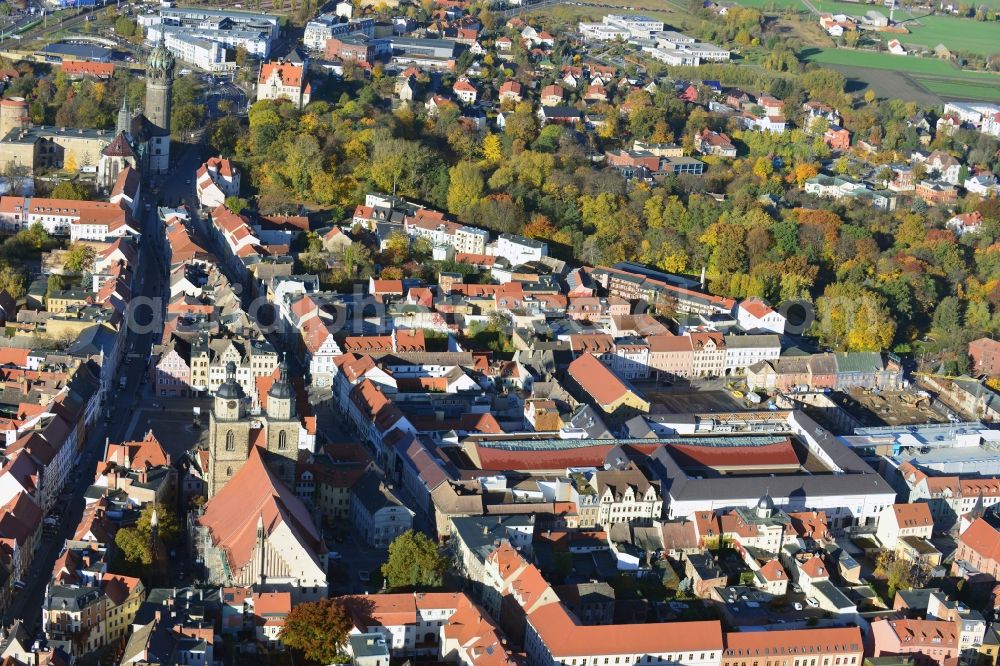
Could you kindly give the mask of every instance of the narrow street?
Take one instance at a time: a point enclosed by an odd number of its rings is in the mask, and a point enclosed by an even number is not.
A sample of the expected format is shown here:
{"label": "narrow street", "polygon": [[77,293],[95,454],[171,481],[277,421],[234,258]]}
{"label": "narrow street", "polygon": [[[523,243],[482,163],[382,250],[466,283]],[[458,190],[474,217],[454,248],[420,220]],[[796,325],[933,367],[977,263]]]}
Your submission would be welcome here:
{"label": "narrow street", "polygon": [[[41,629],[41,610],[46,587],[55,561],[61,550],[65,539],[70,538],[81,519],[84,507],[84,493],[93,481],[97,463],[103,455],[106,441],[125,441],[135,434],[132,430],[137,411],[150,407],[143,397],[146,361],[159,333],[151,332],[139,333],[129,330],[119,375],[127,378],[126,386],[120,391],[115,383],[89,433],[55,511],[61,512],[58,524],[47,529],[24,580],[25,586],[13,598],[3,619],[5,627],[15,619],[21,619],[26,629],[33,634]],[[142,242],[140,246],[135,278],[135,296],[159,297],[162,286],[161,258],[156,255],[154,243]],[[156,229],[155,220],[146,214],[143,221],[143,230]],[[135,318],[141,323],[149,321],[147,313],[139,312]],[[125,364],[131,354],[135,354],[135,360]],[[109,415],[111,420],[105,421],[104,415]]]}

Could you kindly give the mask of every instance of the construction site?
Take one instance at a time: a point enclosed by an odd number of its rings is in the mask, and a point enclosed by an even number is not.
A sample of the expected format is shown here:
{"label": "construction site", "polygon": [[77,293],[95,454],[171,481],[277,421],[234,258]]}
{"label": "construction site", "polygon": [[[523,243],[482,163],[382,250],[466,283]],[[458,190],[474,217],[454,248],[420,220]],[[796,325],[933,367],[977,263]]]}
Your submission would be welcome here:
{"label": "construction site", "polygon": [[947,414],[935,409],[932,395],[925,391],[885,391],[853,389],[846,392],[838,392],[830,395],[834,402],[858,421],[861,427],[892,426],[932,423],[944,423],[948,421]]}

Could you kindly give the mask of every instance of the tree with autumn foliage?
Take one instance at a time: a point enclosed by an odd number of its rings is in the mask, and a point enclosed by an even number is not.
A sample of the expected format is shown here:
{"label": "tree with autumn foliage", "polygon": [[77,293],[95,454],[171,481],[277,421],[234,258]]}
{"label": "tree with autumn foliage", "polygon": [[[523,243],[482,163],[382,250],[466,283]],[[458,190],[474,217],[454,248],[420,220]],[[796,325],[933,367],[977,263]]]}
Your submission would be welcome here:
{"label": "tree with autumn foliage", "polygon": [[851,283],[835,283],[827,286],[822,296],[816,300],[817,319],[813,330],[824,343],[839,351],[882,351],[890,348],[896,332],[896,323],[887,306],[885,298],[870,289]]}
{"label": "tree with autumn foliage", "polygon": [[287,647],[301,652],[308,661],[324,665],[346,661],[343,656],[349,633],[354,625],[349,611],[343,603],[336,599],[323,599],[315,602],[300,603],[294,606],[288,615],[279,637],[280,641]]}
{"label": "tree with autumn foliage", "polygon": [[528,238],[545,240],[553,238],[558,231],[546,215],[539,214],[535,214],[524,228],[522,235]]}

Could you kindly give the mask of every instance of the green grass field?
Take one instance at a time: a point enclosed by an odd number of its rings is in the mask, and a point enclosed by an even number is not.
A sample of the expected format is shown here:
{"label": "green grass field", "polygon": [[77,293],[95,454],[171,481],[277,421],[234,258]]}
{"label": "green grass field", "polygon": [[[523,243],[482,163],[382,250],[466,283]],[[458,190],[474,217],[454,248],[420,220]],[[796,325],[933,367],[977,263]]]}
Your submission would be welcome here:
{"label": "green grass field", "polygon": [[905,44],[920,44],[932,50],[937,44],[942,43],[951,50],[967,51],[985,55],[1000,53],[1000,22],[985,22],[946,16],[924,16],[912,21],[906,21],[902,23],[911,33],[902,37],[901,41]]}
{"label": "green grass field", "polygon": [[[896,9],[894,19],[906,26],[911,33],[900,37],[904,44],[922,45],[929,50],[942,43],[951,50],[961,50],[986,55],[1000,53],[1000,22],[982,22],[971,19],[939,15],[930,16],[914,15],[905,9]],[[888,16],[889,10],[882,4],[869,4],[861,2],[846,2],[835,0],[812,0],[812,4],[822,12],[860,16],[871,10],[879,11]],[[792,10],[805,12],[807,7],[799,0],[737,0],[740,4],[768,11]],[[984,4],[1000,8],[1000,0],[984,0]],[[892,38],[887,32],[886,39]]]}
{"label": "green grass field", "polygon": [[958,80],[980,81],[984,83],[990,82],[1000,87],[1000,74],[981,72],[963,71],[943,60],[928,57],[898,56],[886,53],[877,53],[866,51],[829,48],[831,49],[807,49],[801,53],[807,61],[821,64],[850,66],[899,71],[911,74],[935,76]]}
{"label": "green grass field", "polygon": [[995,83],[966,81],[947,81],[916,76],[913,78],[923,87],[929,91],[944,98],[951,98],[959,100],[974,100],[990,102],[1000,102],[1000,85]]}
{"label": "green grass field", "polygon": [[[805,60],[819,64],[846,68],[850,76],[864,80],[883,96],[905,99],[918,97],[908,89],[917,88],[916,93],[920,93],[920,89],[940,97],[986,101],[1000,101],[1000,74],[981,72],[963,71],[943,60],[839,49],[810,49],[801,53]],[[885,72],[885,74],[867,74],[870,72]]]}

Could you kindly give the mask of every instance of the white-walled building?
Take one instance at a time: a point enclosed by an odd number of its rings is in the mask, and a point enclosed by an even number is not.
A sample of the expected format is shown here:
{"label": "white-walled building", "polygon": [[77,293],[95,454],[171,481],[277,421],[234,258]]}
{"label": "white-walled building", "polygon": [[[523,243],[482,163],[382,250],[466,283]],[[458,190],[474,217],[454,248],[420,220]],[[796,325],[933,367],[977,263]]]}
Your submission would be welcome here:
{"label": "white-walled building", "polygon": [[738,325],[748,332],[762,332],[766,331],[780,335],[784,333],[786,321],[785,316],[775,310],[765,300],[755,297],[743,300],[739,305],[736,312]]}
{"label": "white-walled building", "polygon": [[562,666],[573,663],[601,665],[606,664],[669,664],[687,666],[718,666],[721,660],[724,644],[721,626],[718,621],[686,622],[668,624],[642,624],[586,626],[578,624],[561,603],[545,604],[528,614],[525,635],[525,646],[529,666]]}
{"label": "white-walled building", "polygon": [[287,99],[300,110],[309,103],[311,96],[311,86],[306,80],[306,68],[304,64],[282,61],[262,63],[257,82],[257,100],[270,100]]}
{"label": "white-walled building", "polygon": [[228,158],[214,157],[207,160],[198,170],[196,174],[196,191],[199,203],[204,208],[209,208],[213,209],[224,204],[226,198],[238,196],[240,191],[240,172]]}
{"label": "white-walled building", "polygon": [[395,538],[412,528],[414,512],[402,503],[378,471],[370,469],[352,486],[350,515],[354,527],[368,545],[377,548],[387,548]]}
{"label": "white-walled building", "polygon": [[547,244],[538,240],[530,239],[512,234],[502,233],[498,238],[495,244],[488,249],[490,254],[507,259],[512,266],[533,261],[539,261],[547,255]]}
{"label": "white-walled building", "polygon": [[781,350],[780,339],[777,335],[731,335],[725,337],[725,349],[723,373],[727,375],[741,373],[747,368],[761,361],[774,361],[779,359]]}

